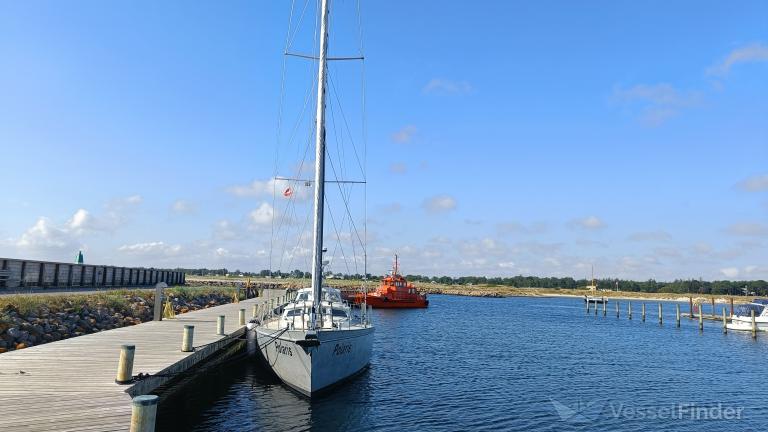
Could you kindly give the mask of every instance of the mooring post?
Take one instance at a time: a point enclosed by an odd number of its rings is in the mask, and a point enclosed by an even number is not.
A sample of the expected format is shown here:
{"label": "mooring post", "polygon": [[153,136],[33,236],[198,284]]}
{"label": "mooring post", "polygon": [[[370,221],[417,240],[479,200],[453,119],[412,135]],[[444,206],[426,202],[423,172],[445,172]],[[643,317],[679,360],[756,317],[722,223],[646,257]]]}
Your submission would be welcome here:
{"label": "mooring post", "polygon": [[606,315],[607,317],[607,299],[603,298],[603,305],[602,310],[604,318]]}
{"label": "mooring post", "polygon": [[644,322],[645,322],[646,316],[646,305],[643,301],[641,309],[641,321]]}
{"label": "mooring post", "polygon": [[714,319],[716,315],[715,306],[715,300],[713,296],[711,299],[712,315],[713,319]]}
{"label": "mooring post", "polygon": [[255,303],[252,307],[252,318],[256,318],[257,317],[257,313],[258,305],[256,304]]}
{"label": "mooring post", "polygon": [[734,312],[734,308],[733,299],[732,297],[728,300],[730,300],[730,316],[732,317]]}
{"label": "mooring post", "polygon": [[590,311],[590,303],[588,299],[585,295],[586,312],[588,315]]}
{"label": "mooring post", "polygon": [[616,317],[619,318],[620,316],[620,305],[618,300],[616,300]]}
{"label": "mooring post", "polygon": [[155,285],[155,295],[153,309],[153,321],[162,321],[163,296],[163,291],[167,284],[160,282]]}
{"label": "mooring post", "polygon": [[217,321],[217,335],[224,335],[225,317],[225,315],[219,315]]}
{"label": "mooring post", "polygon": [[631,302],[628,302],[628,319],[631,320],[632,318],[632,309]]}
{"label": "mooring post", "polygon": [[722,311],[722,319],[723,333],[726,334],[727,334],[727,323],[726,312],[726,308],[727,307],[723,306]]}
{"label": "mooring post", "polygon": [[239,324],[240,326],[244,326],[245,324],[245,315],[246,309],[243,308],[239,310]]}
{"label": "mooring post", "polygon": [[659,302],[658,305],[658,317],[659,325],[662,325],[663,323],[663,307],[661,302]]}
{"label": "mooring post", "polygon": [[154,432],[155,428],[158,399],[158,395],[143,395],[132,398],[132,410],[130,432]]}
{"label": "mooring post", "polygon": [[194,351],[193,344],[194,329],[194,325],[184,325],[183,333],[183,337],[181,351],[184,352],[190,352]]}
{"label": "mooring post", "polygon": [[118,384],[127,384],[132,382],[132,372],[134,360],[135,349],[135,345],[126,345],[121,345],[121,350],[119,358],[118,370],[115,381]]}
{"label": "mooring post", "polygon": [[702,331],[703,331],[703,318],[702,309],[700,305],[699,307],[699,312],[698,316],[699,320],[699,330]]}
{"label": "mooring post", "polygon": [[596,317],[598,314],[598,309],[597,304],[595,301],[595,306],[594,311]]}
{"label": "mooring post", "polygon": [[693,305],[692,298],[693,297],[689,296],[689,319],[693,319],[694,315],[693,314]]}
{"label": "mooring post", "polygon": [[675,305],[676,309],[676,325],[679,329],[680,325],[680,305],[678,304]]}
{"label": "mooring post", "polygon": [[757,337],[757,329],[755,315],[755,311],[753,310],[751,310],[751,315],[752,333],[752,337],[755,338]]}

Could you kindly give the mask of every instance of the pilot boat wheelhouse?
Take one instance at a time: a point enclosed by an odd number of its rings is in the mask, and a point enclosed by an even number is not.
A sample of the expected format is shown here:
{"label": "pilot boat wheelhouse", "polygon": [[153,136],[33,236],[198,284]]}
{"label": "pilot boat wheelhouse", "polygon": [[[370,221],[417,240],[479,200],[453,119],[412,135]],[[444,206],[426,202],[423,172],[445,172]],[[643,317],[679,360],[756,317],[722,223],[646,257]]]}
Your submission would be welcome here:
{"label": "pilot boat wheelhouse", "polygon": [[349,298],[357,304],[361,304],[366,303],[374,308],[427,308],[429,303],[426,296],[419,293],[413,284],[407,281],[406,278],[398,273],[398,258],[396,254],[393,269],[391,273],[383,278],[380,285],[376,291],[366,294],[359,292]]}

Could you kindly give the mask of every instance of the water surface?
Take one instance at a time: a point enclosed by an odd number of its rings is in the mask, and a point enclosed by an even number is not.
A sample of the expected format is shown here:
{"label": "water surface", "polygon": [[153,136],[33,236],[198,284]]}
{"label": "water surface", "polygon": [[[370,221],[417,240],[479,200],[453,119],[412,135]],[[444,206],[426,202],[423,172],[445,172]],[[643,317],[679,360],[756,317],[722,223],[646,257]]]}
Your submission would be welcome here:
{"label": "water surface", "polygon": [[626,318],[626,302],[621,302],[621,317],[617,319],[613,302],[609,304],[607,316],[586,314],[581,298],[481,298],[433,295],[428,310],[375,310],[376,339],[370,369],[332,392],[311,401],[284,387],[252,357],[244,356],[210,370],[160,406],[158,430],[183,429],[201,431],[311,431],[356,430],[394,431],[533,430],[647,431],[652,430],[693,431],[714,428],[735,428],[739,430],[765,430],[768,426],[768,396],[763,385],[768,367],[768,333],[755,340],[743,333],[722,334],[720,323],[706,321],[704,333],[698,331],[698,322],[683,318],[681,328],[675,328],[673,303],[665,303],[665,321],[662,327],[658,323],[656,303],[648,302],[646,323],[640,321],[640,302],[633,302],[633,321]]}

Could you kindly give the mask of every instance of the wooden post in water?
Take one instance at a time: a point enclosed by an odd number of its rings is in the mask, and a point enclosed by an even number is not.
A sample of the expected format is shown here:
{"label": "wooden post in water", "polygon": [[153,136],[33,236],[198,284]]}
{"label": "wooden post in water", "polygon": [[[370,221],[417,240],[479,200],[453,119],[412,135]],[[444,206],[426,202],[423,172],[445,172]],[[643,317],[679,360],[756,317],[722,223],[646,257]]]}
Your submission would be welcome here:
{"label": "wooden post in water", "polygon": [[132,382],[132,370],[134,361],[135,349],[135,345],[122,345],[119,360],[118,369],[115,381],[118,384],[127,384]]}
{"label": "wooden post in water", "polygon": [[658,317],[659,325],[662,325],[663,323],[663,314],[662,303],[658,303]]}
{"label": "wooden post in water", "polygon": [[755,313],[754,309],[752,310],[751,311],[751,315],[752,333],[752,337],[755,338],[757,337],[757,328],[756,324]]}
{"label": "wooden post in water", "polygon": [[628,301],[628,319],[631,320],[632,318],[632,312],[631,301]]}
{"label": "wooden post in water", "polygon": [[734,312],[734,308],[733,299],[731,296],[730,301],[730,316],[732,317]]}
{"label": "wooden post in water", "polygon": [[619,318],[620,314],[620,305],[618,300],[616,300],[616,317]]}
{"label": "wooden post in water", "polygon": [[689,319],[693,319],[694,315],[693,314],[693,305],[692,298],[693,297],[689,296]]}
{"label": "wooden post in water", "polygon": [[711,299],[712,315],[713,320],[716,315],[715,308],[715,300],[713,296]]}
{"label": "wooden post in water", "polygon": [[646,307],[645,303],[642,303],[641,314],[641,318],[642,322],[645,322],[646,314]]}
{"label": "wooden post in water", "polygon": [[607,301],[604,297],[603,299],[603,315],[604,317],[607,316]]}
{"label": "wooden post in water", "polygon": [[240,326],[244,326],[245,324],[245,315],[246,309],[243,308],[239,310],[239,324]]}
{"label": "wooden post in water", "polygon": [[679,329],[680,325],[680,305],[678,304],[676,304],[676,325]]}
{"label": "wooden post in water", "polygon": [[598,314],[598,307],[596,302],[595,301],[595,304],[594,313],[596,317]]}
{"label": "wooden post in water", "polygon": [[723,333],[726,334],[727,334],[727,325],[726,310],[725,305],[722,309],[722,319]]}
{"label": "wooden post in water", "polygon": [[194,325],[184,325],[183,334],[183,338],[181,350],[183,352],[190,352],[194,351],[193,344],[194,329]]}
{"label": "wooden post in water", "polygon": [[217,335],[224,335],[225,317],[225,315],[219,315],[217,321]]}
{"label": "wooden post in water", "polygon": [[132,399],[132,410],[130,432],[155,432],[155,427],[158,399],[158,395],[141,395]]}
{"label": "wooden post in water", "polygon": [[699,307],[699,316],[698,314],[699,322],[699,330],[702,331],[703,331],[703,318],[702,309],[700,305]]}
{"label": "wooden post in water", "polygon": [[585,295],[586,312],[588,315],[590,311],[590,303],[587,297]]}

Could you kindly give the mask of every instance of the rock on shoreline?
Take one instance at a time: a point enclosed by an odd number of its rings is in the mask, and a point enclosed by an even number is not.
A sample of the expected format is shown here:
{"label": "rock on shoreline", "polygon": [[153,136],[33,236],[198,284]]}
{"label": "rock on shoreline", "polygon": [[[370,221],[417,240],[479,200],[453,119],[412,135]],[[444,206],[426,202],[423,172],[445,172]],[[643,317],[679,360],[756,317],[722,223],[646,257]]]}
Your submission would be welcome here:
{"label": "rock on shoreline", "polygon": [[[25,313],[20,311],[17,306],[10,304],[0,310],[0,353],[83,335],[141,323],[153,320],[153,295],[122,295],[122,301],[107,301],[100,299],[85,304],[66,302],[60,306],[52,306],[42,305],[36,309]],[[190,298],[169,293],[168,298],[173,306],[175,313],[179,314],[191,311],[226,304],[233,301],[233,294],[221,292],[197,295]]]}

